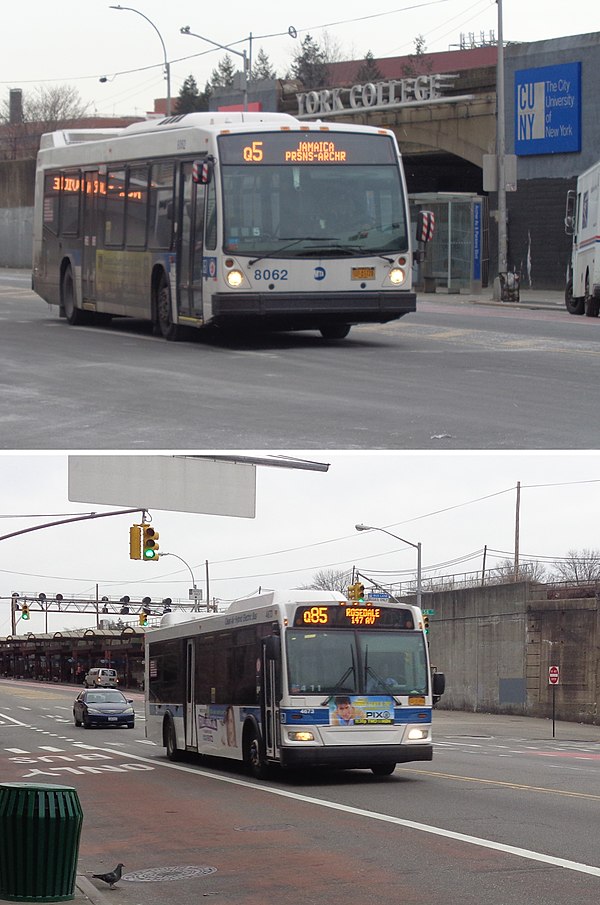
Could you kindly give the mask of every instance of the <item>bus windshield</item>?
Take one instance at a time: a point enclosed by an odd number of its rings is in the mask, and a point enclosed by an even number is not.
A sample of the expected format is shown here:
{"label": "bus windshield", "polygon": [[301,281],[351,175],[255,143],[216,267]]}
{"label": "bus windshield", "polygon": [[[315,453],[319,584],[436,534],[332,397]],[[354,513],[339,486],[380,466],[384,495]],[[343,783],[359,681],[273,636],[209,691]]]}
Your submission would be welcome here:
{"label": "bus windshield", "polygon": [[361,694],[426,695],[428,688],[427,662],[424,638],[421,632],[321,631],[294,629],[287,632],[288,685],[290,694]]}
{"label": "bus windshield", "polygon": [[[283,133],[252,142],[252,135],[238,151],[237,136],[222,136],[223,209],[224,249],[227,253],[275,257],[331,257],[399,253],[408,251],[408,230],[399,165],[390,139],[384,136],[336,136],[331,143],[345,148],[339,151],[342,160],[322,162],[323,155],[312,156],[298,152],[299,137]],[[243,159],[244,150],[251,159],[253,152],[261,159],[256,162]]]}

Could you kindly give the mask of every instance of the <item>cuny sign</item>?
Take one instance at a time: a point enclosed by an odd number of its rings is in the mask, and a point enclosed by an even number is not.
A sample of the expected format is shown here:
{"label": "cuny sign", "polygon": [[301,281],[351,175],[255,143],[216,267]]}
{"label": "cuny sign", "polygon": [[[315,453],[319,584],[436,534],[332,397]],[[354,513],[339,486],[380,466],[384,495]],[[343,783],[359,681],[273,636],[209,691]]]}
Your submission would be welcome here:
{"label": "cuny sign", "polygon": [[520,156],[527,155],[576,152],[581,150],[581,62],[515,71],[515,153]]}
{"label": "cuny sign", "polygon": [[350,88],[335,88],[323,89],[297,94],[298,108],[298,117],[319,116],[324,114],[333,115],[354,110],[387,108],[431,103],[442,97],[443,89],[453,87],[455,75],[423,75],[413,78],[395,79],[355,85]]}

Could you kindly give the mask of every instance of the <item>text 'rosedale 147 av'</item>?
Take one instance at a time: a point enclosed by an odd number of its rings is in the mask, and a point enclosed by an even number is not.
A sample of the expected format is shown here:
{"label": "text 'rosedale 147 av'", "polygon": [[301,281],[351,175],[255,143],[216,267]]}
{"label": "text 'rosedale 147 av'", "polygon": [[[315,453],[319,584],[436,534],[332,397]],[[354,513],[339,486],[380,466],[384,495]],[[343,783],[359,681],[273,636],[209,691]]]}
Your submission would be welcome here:
{"label": "text 'rosedale 147 av'", "polygon": [[349,601],[336,591],[272,591],[235,601],[223,613],[185,614],[168,613],[159,628],[146,632],[145,679],[146,733],[175,760],[188,751],[243,761],[254,776],[263,776],[272,764],[287,768],[369,768],[377,775],[391,775],[397,763],[432,760],[432,706],[444,692],[445,678],[430,665],[425,621],[420,607],[390,602]]}
{"label": "text 'rosedale 147 av'", "polygon": [[[121,130],[64,130],[43,135],[37,165],[34,222],[33,288],[74,325],[122,315],[149,320],[169,340],[183,339],[190,329],[207,325],[275,329],[318,329],[327,340],[345,338],[353,323],[385,323],[416,310],[412,268],[418,252],[413,251],[406,187],[399,150],[392,131],[345,123],[305,123],[284,113],[191,113],[135,124]],[[421,212],[416,228],[420,242],[432,235],[432,214]]]}

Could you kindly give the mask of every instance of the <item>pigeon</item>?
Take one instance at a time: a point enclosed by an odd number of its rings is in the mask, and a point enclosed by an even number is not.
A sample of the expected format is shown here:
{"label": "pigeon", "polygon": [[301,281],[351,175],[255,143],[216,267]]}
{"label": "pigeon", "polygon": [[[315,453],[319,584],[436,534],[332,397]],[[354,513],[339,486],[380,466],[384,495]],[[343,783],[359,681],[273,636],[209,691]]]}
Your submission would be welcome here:
{"label": "pigeon", "polygon": [[109,888],[112,890],[121,877],[123,864],[119,862],[113,871],[103,874],[93,874],[92,877],[103,881],[109,884]]}

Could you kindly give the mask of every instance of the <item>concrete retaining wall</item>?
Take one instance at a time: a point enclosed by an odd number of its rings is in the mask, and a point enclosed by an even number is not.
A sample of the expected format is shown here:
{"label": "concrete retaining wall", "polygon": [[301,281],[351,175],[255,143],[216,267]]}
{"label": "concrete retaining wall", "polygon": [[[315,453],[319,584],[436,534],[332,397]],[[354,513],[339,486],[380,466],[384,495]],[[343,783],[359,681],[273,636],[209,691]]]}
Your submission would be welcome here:
{"label": "concrete retaining wall", "polygon": [[560,670],[560,684],[554,689],[556,718],[600,725],[597,694],[600,690],[600,610],[597,597],[559,600],[548,599],[549,592],[544,586],[520,583],[425,594],[423,606],[436,612],[430,619],[430,648],[433,664],[446,675],[446,692],[438,706],[443,709],[525,715],[548,718],[552,716],[552,688],[548,682],[548,667],[555,664]]}

